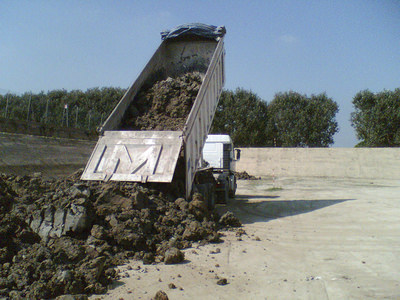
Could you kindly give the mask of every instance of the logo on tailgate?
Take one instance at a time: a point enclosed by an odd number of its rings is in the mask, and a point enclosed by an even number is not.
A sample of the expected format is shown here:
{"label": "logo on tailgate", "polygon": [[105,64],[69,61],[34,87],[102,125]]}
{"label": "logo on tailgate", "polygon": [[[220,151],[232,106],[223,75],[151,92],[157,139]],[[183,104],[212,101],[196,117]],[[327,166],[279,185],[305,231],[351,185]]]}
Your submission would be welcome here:
{"label": "logo on tailgate", "polygon": [[162,149],[162,145],[138,145],[117,144],[113,145],[104,145],[97,165],[95,168],[94,173],[100,174],[104,175],[103,180],[107,181],[111,179],[115,180],[134,179],[133,177],[140,176],[140,181],[147,182],[147,177],[154,174],[158,164]]}

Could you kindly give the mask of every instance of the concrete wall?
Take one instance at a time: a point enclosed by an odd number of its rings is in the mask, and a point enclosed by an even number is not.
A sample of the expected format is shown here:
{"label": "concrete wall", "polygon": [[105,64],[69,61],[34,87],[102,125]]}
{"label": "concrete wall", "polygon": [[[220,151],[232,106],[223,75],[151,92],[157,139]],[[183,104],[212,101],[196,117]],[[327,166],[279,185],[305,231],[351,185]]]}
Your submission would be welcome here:
{"label": "concrete wall", "polygon": [[[236,163],[236,171],[246,171],[250,174],[258,176],[305,177],[335,177],[383,179],[400,179],[400,148],[241,148],[241,160]],[[96,141],[91,141],[56,138],[50,138],[27,135],[0,133],[0,172],[24,175],[39,172],[49,176],[67,175],[85,166],[95,145]]]}
{"label": "concrete wall", "polygon": [[247,171],[250,175],[263,176],[298,177],[304,176],[309,177],[332,177],[390,179],[400,179],[400,148],[241,148],[241,159],[236,164],[236,171]]}

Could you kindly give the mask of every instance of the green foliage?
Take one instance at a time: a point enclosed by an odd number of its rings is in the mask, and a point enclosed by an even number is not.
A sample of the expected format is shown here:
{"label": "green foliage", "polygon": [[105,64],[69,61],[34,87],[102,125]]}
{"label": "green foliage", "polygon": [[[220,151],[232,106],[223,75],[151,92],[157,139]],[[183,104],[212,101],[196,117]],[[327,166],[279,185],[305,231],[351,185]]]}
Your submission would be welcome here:
{"label": "green foliage", "polygon": [[351,122],[356,131],[358,139],[362,141],[356,147],[400,147],[400,89],[398,88],[393,91],[385,91],[375,94],[367,90],[361,91],[355,95],[352,102],[355,110],[351,115]]}
{"label": "green foliage", "polygon": [[[338,130],[335,116],[338,111],[338,105],[324,94],[309,97],[294,92],[278,93],[269,105],[254,93],[243,89],[237,89],[233,91],[223,91],[217,107],[211,133],[219,133],[230,134],[236,146],[247,147],[326,147],[333,143],[333,136]],[[95,88],[89,89],[85,92],[78,90],[69,91],[63,90],[54,90],[37,94],[25,93],[19,96],[12,94],[0,96],[0,116],[25,121],[34,121],[58,127],[66,126],[90,130],[94,130],[106,119],[125,92],[123,88]],[[365,109],[371,109],[375,107],[376,98],[367,93],[368,97],[361,97],[359,105]],[[64,106],[68,104],[68,113]],[[359,122],[357,115],[354,122]],[[399,121],[390,128],[400,123]]]}
{"label": "green foliage", "polygon": [[271,146],[272,141],[270,137],[268,137],[268,118],[267,103],[262,100],[255,94],[249,91],[242,89],[236,89],[236,91],[223,91],[217,107],[211,131],[211,133],[220,133],[229,134],[236,146],[250,146],[254,147],[265,146]]}
{"label": "green foliage", "polygon": [[269,105],[252,92],[242,89],[238,89],[234,92],[230,91],[224,91],[221,96],[214,119],[211,132],[229,134],[236,146],[257,147],[327,147],[333,143],[333,135],[339,130],[335,117],[338,110],[338,104],[324,94],[316,95],[309,97],[294,92],[278,93]]}
{"label": "green foliage", "polygon": [[[53,90],[46,93],[42,92],[38,94],[25,93],[19,96],[12,94],[0,95],[0,117],[4,117],[18,120],[39,122],[60,127],[65,126],[93,130],[97,128],[106,118],[124,94],[126,90],[119,88],[106,87],[102,88],[95,88],[89,89],[85,92],[78,90],[74,90],[69,92],[65,90]],[[66,104],[69,110],[64,109]]]}
{"label": "green foliage", "polygon": [[310,97],[292,91],[290,92],[280,93],[276,94],[273,100],[268,106],[270,126],[277,147],[327,147],[333,143],[333,136],[338,130],[338,125],[335,119],[336,114],[338,111],[338,104],[325,94],[313,95]]}

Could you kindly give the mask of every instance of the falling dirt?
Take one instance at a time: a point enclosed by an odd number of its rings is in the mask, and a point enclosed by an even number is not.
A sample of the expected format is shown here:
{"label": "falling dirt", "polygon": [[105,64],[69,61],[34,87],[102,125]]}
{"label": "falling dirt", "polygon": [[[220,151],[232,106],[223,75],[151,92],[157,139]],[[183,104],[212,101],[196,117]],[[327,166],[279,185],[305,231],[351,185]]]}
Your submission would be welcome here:
{"label": "falling dirt", "polygon": [[59,295],[70,294],[99,294],[107,291],[107,285],[119,277],[114,267],[123,263],[129,258],[139,259],[148,264],[164,262],[175,263],[184,260],[180,250],[191,246],[192,242],[221,242],[218,230],[226,225],[241,225],[225,217],[219,223],[220,217],[208,210],[206,202],[200,194],[195,194],[191,203],[176,194],[176,190],[169,186],[114,182],[108,183],[79,181],[81,171],[61,180],[45,180],[38,174],[31,176],[19,176],[0,174],[0,295],[16,299],[33,298],[53,298]]}
{"label": "falling dirt", "polygon": [[121,129],[126,130],[155,130],[164,131],[169,130],[176,131],[183,130],[184,125],[193,105],[202,82],[200,73],[195,72],[185,74],[176,78],[169,77],[164,80],[157,81],[150,87],[146,86],[141,89],[127,110],[121,124]]}

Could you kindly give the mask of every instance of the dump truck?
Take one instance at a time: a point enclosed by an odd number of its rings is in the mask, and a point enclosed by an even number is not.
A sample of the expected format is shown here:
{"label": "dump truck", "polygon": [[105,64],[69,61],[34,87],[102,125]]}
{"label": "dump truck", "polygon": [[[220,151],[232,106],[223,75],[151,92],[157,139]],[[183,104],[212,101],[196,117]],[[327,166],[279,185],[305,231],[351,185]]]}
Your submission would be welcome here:
{"label": "dump truck", "polygon": [[[184,161],[185,183],[185,193],[187,200],[191,196],[193,188],[193,181],[200,164],[203,147],[209,132],[221,92],[225,81],[224,58],[224,43],[225,27],[219,27],[200,24],[190,24],[180,26],[173,30],[162,33],[162,42],[140,74],[127,91],[103,124],[99,129],[100,137],[80,179],[86,180],[171,183],[179,157],[183,157]],[[197,72],[201,78],[201,84],[196,97],[182,129],[176,130],[125,130],[122,125],[128,109],[133,102],[137,101],[137,95],[143,87],[150,86],[158,80],[163,79],[173,78],[191,72]]]}

